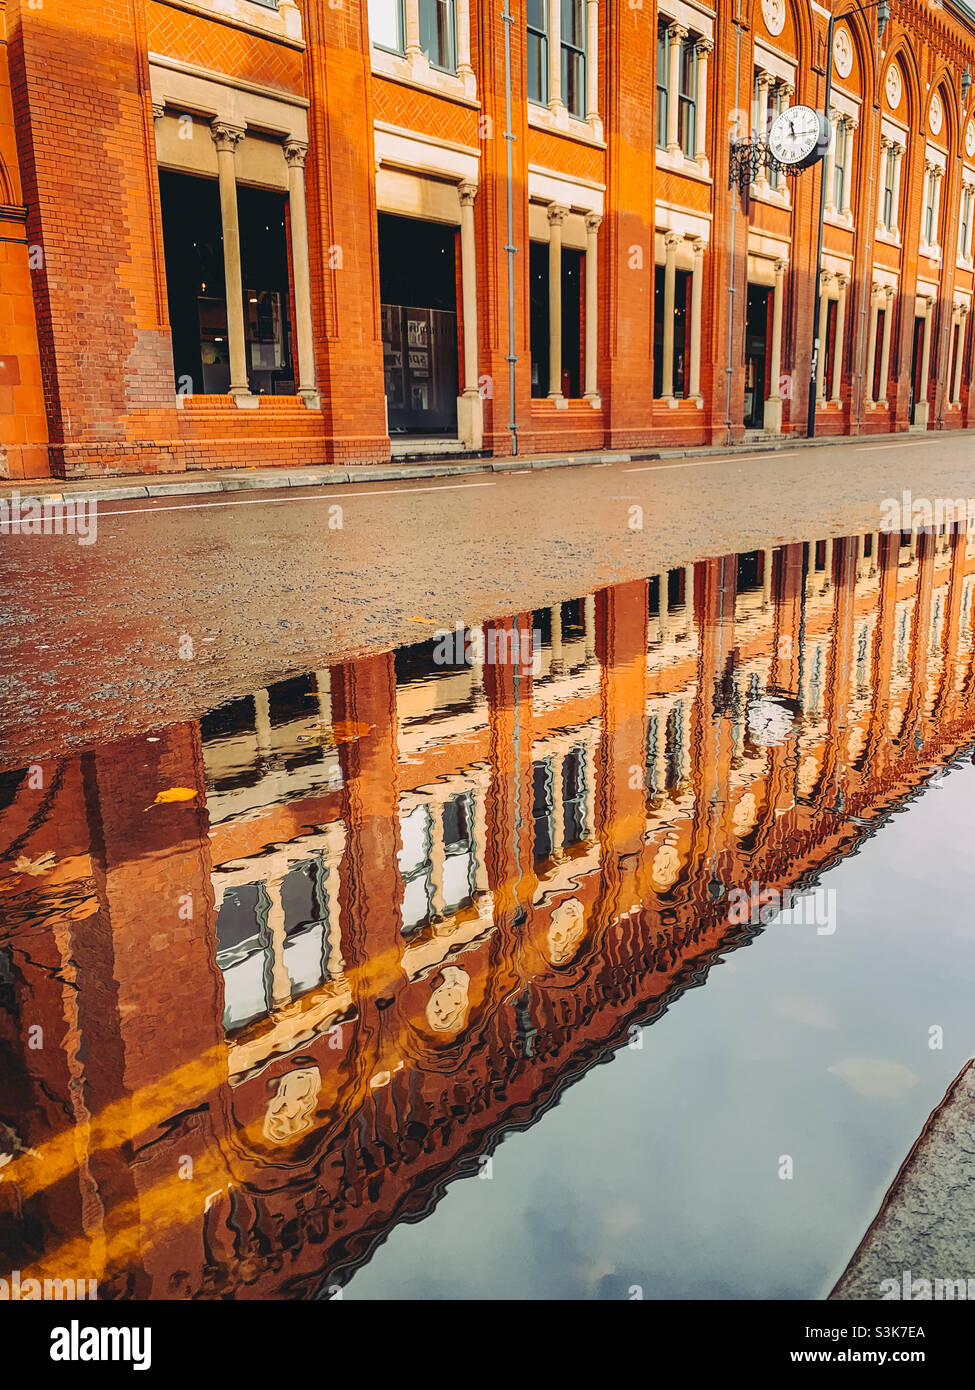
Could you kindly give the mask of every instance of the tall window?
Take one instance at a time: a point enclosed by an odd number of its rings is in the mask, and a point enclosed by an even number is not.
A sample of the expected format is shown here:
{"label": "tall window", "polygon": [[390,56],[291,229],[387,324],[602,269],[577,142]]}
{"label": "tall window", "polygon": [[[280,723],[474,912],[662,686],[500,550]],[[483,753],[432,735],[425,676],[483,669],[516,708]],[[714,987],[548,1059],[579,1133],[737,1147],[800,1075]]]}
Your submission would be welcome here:
{"label": "tall window", "polygon": [[419,0],[419,15],[420,47],[433,68],[455,73],[457,64],[456,47],[456,17],[455,0]]}
{"label": "tall window", "polygon": [[403,0],[369,0],[368,10],[370,37],[372,44],[399,53],[404,52],[404,23]]}
{"label": "tall window", "polygon": [[968,257],[969,235],[971,223],[972,201],[972,191],[970,187],[964,185],[962,195],[961,204],[958,251],[962,258]]}
{"label": "tall window", "polygon": [[657,137],[656,141],[658,148],[665,149],[668,142],[669,104],[669,66],[668,43],[668,26],[662,23],[658,26],[656,76],[657,104]]}
{"label": "tall window", "polygon": [[678,121],[678,138],[683,154],[692,159],[695,153],[697,109],[697,37],[688,36],[682,39],[679,70]]}
{"label": "tall window", "polygon": [[886,230],[893,231],[896,219],[896,209],[894,205],[894,193],[896,173],[896,152],[892,147],[888,147],[886,155],[884,173],[883,206],[883,224]]}
{"label": "tall window", "polygon": [[547,0],[527,0],[527,80],[528,100],[545,106],[549,99],[549,62],[548,37],[546,25]]}
{"label": "tall window", "polygon": [[835,131],[833,203],[837,212],[842,212],[845,206],[848,154],[848,134],[847,125],[841,117],[837,122]]}
{"label": "tall window", "polygon": [[925,239],[929,246],[934,243],[936,234],[935,221],[935,203],[937,191],[937,184],[935,174],[932,169],[927,175],[925,212],[924,213],[924,223]]}
{"label": "tall window", "polygon": [[586,109],[585,0],[561,0],[561,54],[562,98],[569,113],[579,118],[585,118]]}

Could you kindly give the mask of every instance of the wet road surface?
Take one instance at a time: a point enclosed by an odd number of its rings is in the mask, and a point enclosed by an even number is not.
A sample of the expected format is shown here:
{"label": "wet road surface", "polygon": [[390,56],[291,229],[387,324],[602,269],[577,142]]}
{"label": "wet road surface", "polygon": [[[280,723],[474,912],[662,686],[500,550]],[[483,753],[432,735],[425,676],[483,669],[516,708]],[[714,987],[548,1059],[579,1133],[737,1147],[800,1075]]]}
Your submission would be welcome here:
{"label": "wet road surface", "polygon": [[[975,551],[963,533],[906,535],[808,533],[803,542],[700,555],[630,575],[627,546],[605,519],[639,486],[603,469],[607,498],[589,507],[607,553],[583,552],[586,515],[567,521],[569,565],[591,564],[592,578],[564,600],[556,536],[536,541],[551,570],[528,605],[529,573],[440,573],[460,541],[425,539],[378,616],[411,640],[338,661],[324,619],[301,614],[348,562],[322,549],[311,502],[280,527],[318,549],[277,555],[262,505],[231,513],[218,543],[194,510],[177,520],[183,541],[197,527],[200,567],[222,566],[238,602],[161,722],[165,680],[153,674],[152,729],[108,739],[83,711],[55,754],[0,776],[0,1263],[29,1277],[95,1280],[99,1298],[531,1298],[824,1297],[845,1265],[924,1120],[975,1047],[972,897]],[[253,675],[284,658],[259,646],[282,611],[302,627],[285,644],[321,630],[322,657],[288,679],[261,685]],[[218,602],[160,574],[157,628],[207,604],[218,622]],[[389,556],[435,500],[387,500]],[[234,572],[231,526],[251,527],[248,551],[266,553],[271,580]],[[504,599],[448,639],[454,607],[495,582]],[[58,639],[51,661],[97,671],[112,638],[98,655]],[[149,539],[128,575],[133,606],[163,542]],[[501,495],[538,505],[549,480],[511,480]],[[259,614],[239,603],[265,586],[293,590]],[[133,518],[106,518],[106,538],[131,547]],[[505,545],[513,558],[534,524],[513,515]],[[662,555],[686,541],[645,533],[634,543]],[[475,519],[455,493],[455,532],[475,536]],[[368,611],[344,629],[362,642]],[[200,717],[178,711],[200,689]],[[135,718],[135,686],[116,705]]]}
{"label": "wet road surface", "polygon": [[0,535],[0,766],[14,766],[70,748],[195,716],[240,692],[332,660],[415,642],[424,625],[446,627],[570,599],[579,593],[715,554],[879,527],[882,501],[907,489],[928,498],[975,495],[972,438],[930,434],[882,444],[863,441],[749,457],[578,468],[448,483],[375,485],[251,495],[107,503],[99,511],[96,543],[83,547],[71,536]]}

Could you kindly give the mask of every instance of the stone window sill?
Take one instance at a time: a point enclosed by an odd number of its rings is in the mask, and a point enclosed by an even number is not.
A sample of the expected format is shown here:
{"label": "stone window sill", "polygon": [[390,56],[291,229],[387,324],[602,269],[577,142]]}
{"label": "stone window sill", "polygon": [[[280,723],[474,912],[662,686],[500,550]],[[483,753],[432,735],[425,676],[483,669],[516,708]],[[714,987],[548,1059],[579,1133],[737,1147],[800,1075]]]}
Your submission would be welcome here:
{"label": "stone window sill", "polygon": [[237,28],[283,40],[295,46],[304,47],[301,13],[294,0],[281,0],[277,7],[266,6],[253,0],[163,0],[170,6],[187,12],[225,21]]}
{"label": "stone window sill", "polygon": [[604,148],[602,119],[596,115],[587,120],[572,116],[563,105],[552,108],[529,102],[528,107],[528,123],[530,127],[549,131],[599,146]]}
{"label": "stone window sill", "polygon": [[681,152],[675,153],[657,146],[655,150],[655,158],[656,166],[686,177],[709,183],[712,181],[710,175],[708,162],[706,157],[699,162]]}
{"label": "stone window sill", "polygon": [[407,56],[373,46],[371,52],[372,73],[442,96],[469,104],[477,104],[477,89],[475,76],[472,69],[460,70],[457,74],[442,71],[432,67],[426,57],[421,54]]}

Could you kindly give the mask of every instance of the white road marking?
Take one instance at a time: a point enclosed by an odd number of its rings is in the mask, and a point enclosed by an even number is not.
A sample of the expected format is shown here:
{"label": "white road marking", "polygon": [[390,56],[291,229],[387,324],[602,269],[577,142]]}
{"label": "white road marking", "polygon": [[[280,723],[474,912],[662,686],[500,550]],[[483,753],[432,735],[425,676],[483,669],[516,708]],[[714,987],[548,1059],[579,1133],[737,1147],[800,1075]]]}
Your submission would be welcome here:
{"label": "white road marking", "polygon": [[477,483],[400,489],[393,488],[354,493],[336,492],[300,497],[235,499],[229,501],[198,503],[186,503],[182,505],[157,507],[143,507],[109,511],[98,510],[98,519],[108,516],[129,515],[141,513],[155,513],[180,510],[192,510],[245,505],[271,505],[292,502],[311,502],[341,498],[345,500],[357,497],[384,495],[399,495],[403,493],[421,493],[495,486],[494,482]]}
{"label": "white road marking", "polygon": [[914,437],[909,440],[908,439],[882,444],[878,444],[854,446],[855,451],[884,450],[895,449],[912,446],[920,442],[933,442],[931,441],[925,441],[919,437]]}
{"label": "white road marking", "polygon": [[628,473],[651,471],[664,471],[670,469],[690,468],[725,463],[751,461],[759,459],[793,457],[798,455],[799,451],[774,451],[770,450],[761,454],[715,458],[685,463],[665,464],[656,464],[632,468],[626,468],[621,471]]}

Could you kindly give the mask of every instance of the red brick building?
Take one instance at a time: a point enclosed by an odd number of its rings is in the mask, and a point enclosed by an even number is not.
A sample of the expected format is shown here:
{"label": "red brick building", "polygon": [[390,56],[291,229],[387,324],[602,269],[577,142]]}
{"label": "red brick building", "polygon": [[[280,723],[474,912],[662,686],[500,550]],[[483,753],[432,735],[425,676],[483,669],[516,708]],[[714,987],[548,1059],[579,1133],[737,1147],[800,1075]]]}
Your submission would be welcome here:
{"label": "red brick building", "polygon": [[[817,430],[836,434],[966,426],[972,406],[970,353],[975,207],[975,12],[962,0],[894,0],[881,39],[875,10],[836,0],[824,256],[817,275],[815,234],[821,165],[792,180],[761,170],[744,199],[728,185],[729,139],[763,132],[783,107],[825,105],[827,8],[813,0],[732,0],[715,8],[690,0],[511,0],[511,11],[468,0],[100,0],[0,0],[0,470],[10,478],[91,476],[253,465],[385,461],[392,454],[459,451],[519,452],[725,442],[752,432],[805,434],[815,296],[823,299]],[[510,99],[504,57],[510,30]]]}

